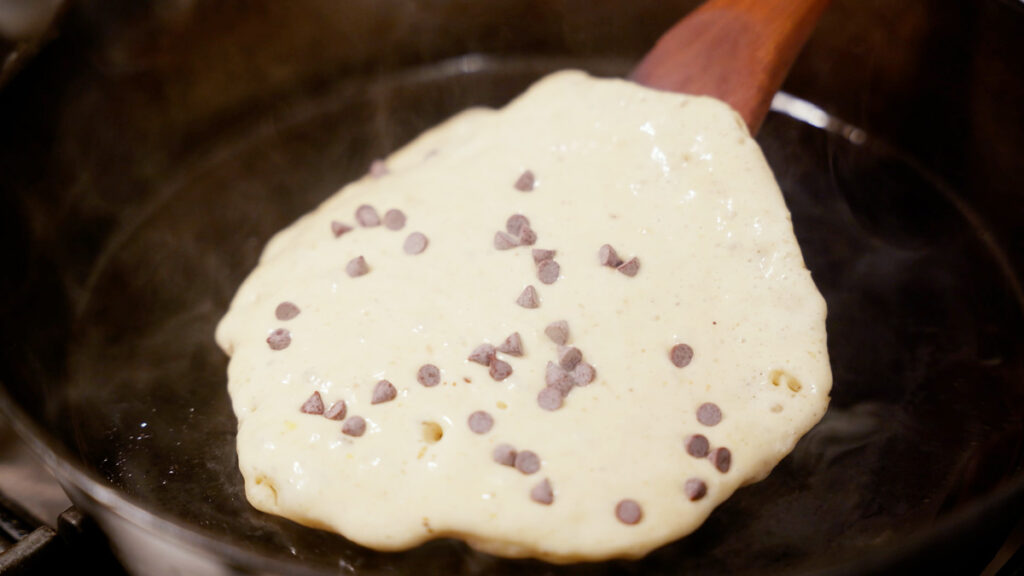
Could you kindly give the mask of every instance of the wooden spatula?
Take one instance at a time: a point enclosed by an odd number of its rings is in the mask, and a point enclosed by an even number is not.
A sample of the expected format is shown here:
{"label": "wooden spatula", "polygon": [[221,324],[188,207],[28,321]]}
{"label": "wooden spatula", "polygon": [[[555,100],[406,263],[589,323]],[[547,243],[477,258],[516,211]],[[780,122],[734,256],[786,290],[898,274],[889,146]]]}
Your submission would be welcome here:
{"label": "wooden spatula", "polygon": [[768,111],[773,97],[780,87],[791,66],[816,25],[829,0],[710,0],[684,18],[660,38],[652,50],[644,57],[631,74],[631,79],[648,87],[684,93],[713,96],[730,104],[741,114],[752,134],[756,134]]}

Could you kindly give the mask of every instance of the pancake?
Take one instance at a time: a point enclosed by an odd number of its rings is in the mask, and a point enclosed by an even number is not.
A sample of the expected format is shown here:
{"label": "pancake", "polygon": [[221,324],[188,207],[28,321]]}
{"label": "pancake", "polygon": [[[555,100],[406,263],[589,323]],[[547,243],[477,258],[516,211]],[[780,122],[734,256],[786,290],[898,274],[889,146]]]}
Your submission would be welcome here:
{"label": "pancake", "polygon": [[826,306],[803,260],[782,194],[761,151],[736,113],[719,100],[663,92],[570,70],[545,77],[502,109],[469,109],[419,136],[271,239],[216,330],[217,342],[229,356],[228,387],[238,424],[237,453],[248,499],[255,508],[313,527],[334,531],[363,546],[384,551],[404,550],[435,538],[452,537],[490,554],[562,563],[638,557],[694,531],[736,488],[763,479],[825,413],[832,380],[827,348]]}

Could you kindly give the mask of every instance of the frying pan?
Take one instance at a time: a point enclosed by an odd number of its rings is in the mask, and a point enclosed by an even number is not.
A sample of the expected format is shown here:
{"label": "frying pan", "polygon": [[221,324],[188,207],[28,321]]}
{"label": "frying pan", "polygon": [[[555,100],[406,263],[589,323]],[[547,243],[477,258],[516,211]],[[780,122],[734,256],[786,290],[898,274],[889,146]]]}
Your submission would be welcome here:
{"label": "frying pan", "polygon": [[26,441],[41,454],[79,508],[97,520],[127,570],[141,574],[753,574],[980,573],[1020,517],[1024,501],[1024,346],[1022,129],[1024,15],[1018,2],[835,2],[783,89],[800,98],[780,100],[758,137],[785,195],[808,266],[829,305],[828,331],[835,381],[829,412],[765,481],[742,489],[692,535],[639,560],[558,567],[486,556],[448,539],[395,555],[367,551],[342,538],[257,512],[246,503],[234,453],[235,422],[226,391],[226,359],[213,342],[213,329],[268,237],[416,134],[469,105],[502,105],[546,72],[569,67],[620,77],[693,2],[396,1],[204,3],[161,1],[69,4],[56,38],[0,90],[0,384],[0,406]]}

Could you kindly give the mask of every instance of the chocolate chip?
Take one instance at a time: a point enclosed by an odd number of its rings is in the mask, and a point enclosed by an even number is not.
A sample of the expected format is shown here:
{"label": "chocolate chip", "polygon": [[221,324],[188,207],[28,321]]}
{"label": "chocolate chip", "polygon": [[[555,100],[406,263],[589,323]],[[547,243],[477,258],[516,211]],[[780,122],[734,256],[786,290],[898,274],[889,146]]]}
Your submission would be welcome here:
{"label": "chocolate chip", "polygon": [[379,178],[387,174],[389,171],[384,160],[380,159],[376,159],[371,162],[369,169],[369,173],[372,177]]}
{"label": "chocolate chip", "polygon": [[549,361],[546,366],[545,379],[545,384],[549,387],[556,389],[565,397],[576,384],[570,373],[559,365]]}
{"label": "chocolate chip", "polygon": [[635,501],[631,499],[625,499],[618,502],[615,508],[615,514],[619,521],[628,525],[636,525],[642,518],[642,510],[639,504]]}
{"label": "chocolate chip", "polygon": [[496,350],[494,346],[488,343],[484,343],[476,347],[469,356],[468,360],[482,365],[489,366],[494,358]]}
{"label": "chocolate chip", "polygon": [[533,229],[528,226],[524,226],[520,231],[517,236],[517,238],[519,245],[534,245],[537,240],[537,236]]}
{"label": "chocolate chip", "polygon": [[319,415],[324,413],[324,405],[320,394],[315,390],[310,397],[303,403],[300,409],[302,413]]}
{"label": "chocolate chip", "polygon": [[683,368],[691,363],[694,353],[692,347],[686,344],[677,344],[670,349],[670,360],[676,367]]}
{"label": "chocolate chip", "polygon": [[358,224],[364,227],[374,227],[380,225],[380,219],[376,209],[369,205],[362,205],[356,209],[355,218]]}
{"label": "chocolate chip", "polygon": [[689,500],[694,501],[702,499],[707,494],[707,486],[705,482],[698,478],[691,478],[686,480],[684,487],[684,492]]}
{"label": "chocolate chip", "polygon": [[601,265],[617,268],[619,266],[623,263],[612,246],[608,244],[604,244],[599,250],[599,261]]}
{"label": "chocolate chip", "polygon": [[522,230],[529,227],[530,223],[527,217],[521,214],[514,214],[507,219],[506,224],[506,231],[513,236],[518,237],[522,232]]}
{"label": "chocolate chip", "polygon": [[535,289],[532,285],[528,285],[523,291],[516,301],[517,304],[525,308],[534,309],[538,308],[540,304],[539,297]]}
{"label": "chocolate chip", "polygon": [[348,225],[338,221],[331,221],[331,229],[333,234],[336,238],[341,236],[346,233],[354,229]]}
{"label": "chocolate chip", "polygon": [[702,458],[708,455],[710,444],[708,438],[700,434],[692,434],[685,439],[684,444],[687,453],[696,458]]}
{"label": "chocolate chip", "polygon": [[495,233],[493,244],[495,248],[499,250],[507,250],[516,247],[519,243],[517,238],[504,231],[499,231]]}
{"label": "chocolate chip", "polygon": [[383,223],[385,227],[391,230],[399,230],[404,227],[406,220],[406,216],[401,210],[395,209],[390,209],[385,214],[383,218]]}
{"label": "chocolate chip", "polygon": [[553,490],[549,479],[546,478],[531,489],[530,496],[532,500],[541,504],[548,505],[552,504],[554,500]]}
{"label": "chocolate chip", "polygon": [[440,383],[441,379],[440,375],[440,371],[437,366],[430,364],[425,364],[419,368],[417,375],[417,379],[420,384],[426,387],[433,387]]}
{"label": "chocolate chip", "polygon": [[494,422],[493,417],[485,411],[475,411],[469,416],[468,421],[469,428],[475,433],[480,434],[484,434],[488,432],[492,429]]}
{"label": "chocolate chip", "polygon": [[333,403],[324,413],[324,417],[333,420],[341,420],[345,418],[347,411],[347,406],[344,400],[340,400]]}
{"label": "chocolate chip", "polygon": [[553,284],[558,278],[560,274],[560,266],[554,259],[549,259],[547,260],[543,260],[537,267],[537,274],[540,281],[545,284]]}
{"label": "chocolate chip", "polygon": [[360,416],[352,416],[343,422],[342,427],[342,432],[347,435],[355,437],[360,437],[366,432],[366,421]]}
{"label": "chocolate chip", "polygon": [[501,345],[497,347],[497,351],[506,354],[517,357],[522,356],[523,352],[521,336],[517,331],[507,337]]}
{"label": "chocolate chip", "polygon": [[576,385],[581,387],[586,386],[593,382],[596,376],[596,371],[593,366],[585,362],[580,362],[569,372]]}
{"label": "chocolate chip", "polygon": [[538,405],[543,409],[549,411],[553,411],[557,410],[562,406],[564,394],[558,389],[552,386],[547,386],[538,393],[537,400]]}
{"label": "chocolate chip", "polygon": [[501,381],[511,375],[513,371],[511,365],[504,361],[497,358],[493,358],[489,367],[489,373],[492,378],[497,381]]}
{"label": "chocolate chip", "polygon": [[403,246],[404,252],[411,255],[416,255],[424,252],[428,244],[428,239],[422,232],[412,232],[405,240]]}
{"label": "chocolate chip", "polygon": [[283,328],[279,328],[272,331],[266,340],[271,349],[277,351],[287,348],[291,342],[291,336],[289,331]]}
{"label": "chocolate chip", "polygon": [[545,334],[554,342],[559,345],[564,345],[568,342],[569,334],[569,326],[566,320],[559,320],[548,325],[545,329]]}
{"label": "chocolate chip", "polygon": [[371,404],[377,404],[387,402],[393,400],[397,395],[397,391],[393,384],[386,380],[380,380],[375,386],[372,395]]}
{"label": "chocolate chip", "polygon": [[507,443],[503,443],[496,446],[493,451],[492,456],[494,461],[503,465],[512,467],[514,466],[517,453],[514,447]]}
{"label": "chocolate chip", "polygon": [[537,472],[541,466],[541,461],[539,456],[535,453],[528,450],[516,452],[514,463],[515,468],[524,474],[529,475]]}
{"label": "chocolate chip", "polygon": [[359,277],[368,273],[369,272],[369,268],[363,256],[359,256],[346,263],[346,273],[351,277]]}
{"label": "chocolate chip", "polygon": [[708,402],[699,406],[697,412],[697,418],[700,423],[709,426],[715,426],[722,420],[722,413],[720,409],[716,404]]}
{"label": "chocolate chip", "polygon": [[639,259],[637,257],[633,257],[628,261],[616,267],[618,271],[630,277],[634,277],[638,273],[640,265]]}
{"label": "chocolate chip", "polygon": [[731,466],[731,453],[729,449],[724,447],[718,447],[707,456],[712,463],[720,472],[724,473],[728,472]]}
{"label": "chocolate chip", "polygon": [[567,371],[572,370],[582,359],[582,353],[578,348],[570,346],[563,345],[558,347],[558,363],[560,367]]}
{"label": "chocolate chip", "polygon": [[556,250],[538,249],[532,249],[532,256],[535,264],[539,264],[544,261],[553,259],[556,254]]}
{"label": "chocolate chip", "polygon": [[535,180],[534,174],[530,170],[526,170],[518,177],[514,184],[514,186],[517,190],[525,192],[534,190]]}
{"label": "chocolate chip", "polygon": [[295,318],[300,312],[300,310],[294,303],[285,301],[280,303],[275,310],[275,316],[278,320],[285,321]]}

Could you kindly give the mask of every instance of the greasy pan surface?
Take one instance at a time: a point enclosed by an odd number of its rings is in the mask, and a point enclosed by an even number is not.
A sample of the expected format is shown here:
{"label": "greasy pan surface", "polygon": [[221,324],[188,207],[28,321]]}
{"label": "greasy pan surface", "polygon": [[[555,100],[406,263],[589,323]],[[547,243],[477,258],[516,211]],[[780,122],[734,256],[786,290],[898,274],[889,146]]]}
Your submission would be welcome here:
{"label": "greasy pan surface", "polygon": [[[225,388],[226,358],[213,342],[214,327],[267,239],[385,154],[429,126],[472,104],[501,105],[545,72],[570,65],[619,76],[629,69],[626,60],[536,58],[467,58],[394,73],[319,83],[222,120],[190,136],[182,153],[125,166],[98,149],[43,150],[21,140],[26,155],[77,154],[75,186],[56,186],[64,180],[44,163],[18,168],[0,198],[0,231],[5,275],[0,285],[0,380],[13,401],[46,435],[45,442],[89,475],[121,492],[129,502],[247,553],[274,558],[314,571],[350,568],[361,574],[400,573],[603,574],[796,573],[885,566],[911,553],[935,553],[951,532],[973,552],[957,550],[964,566],[984,565],[1020,507],[1024,398],[1021,287],[1009,260],[978,214],[951,189],[907,158],[870,137],[850,139],[777,114],[770,116],[758,138],[785,194],[808,266],[829,305],[828,331],[835,381],[829,413],[767,480],[739,491],[696,533],[637,562],[554,567],[475,554],[457,542],[441,541],[401,554],[376,554],[336,537],[257,512],[246,503],[234,453],[234,420]],[[56,127],[105,142],[123,119],[75,117],[96,103],[73,104]],[[145,190],[102,188],[119,169],[130,180],[151,183]],[[16,144],[8,139],[1,149],[8,155]],[[26,105],[16,94],[7,103]]]}

